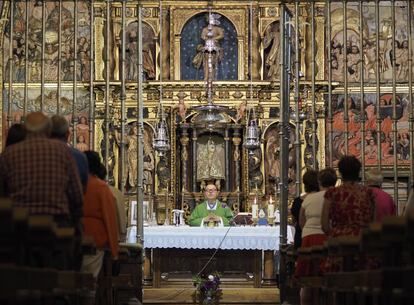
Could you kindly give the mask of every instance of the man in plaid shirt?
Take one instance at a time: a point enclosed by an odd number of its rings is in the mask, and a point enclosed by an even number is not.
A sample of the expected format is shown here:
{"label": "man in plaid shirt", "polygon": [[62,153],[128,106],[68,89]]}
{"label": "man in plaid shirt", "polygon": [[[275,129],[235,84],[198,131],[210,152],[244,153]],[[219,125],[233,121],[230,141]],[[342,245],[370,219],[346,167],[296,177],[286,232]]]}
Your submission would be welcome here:
{"label": "man in plaid shirt", "polygon": [[64,142],[50,139],[51,122],[42,112],[35,112],[28,115],[25,122],[27,133],[26,140],[10,146],[0,156],[0,176],[4,184],[4,194],[0,194],[11,199],[15,205],[28,208],[31,215],[52,215],[59,226],[79,226],[82,214],[82,204],[83,196],[81,183],[76,165],[69,148]]}

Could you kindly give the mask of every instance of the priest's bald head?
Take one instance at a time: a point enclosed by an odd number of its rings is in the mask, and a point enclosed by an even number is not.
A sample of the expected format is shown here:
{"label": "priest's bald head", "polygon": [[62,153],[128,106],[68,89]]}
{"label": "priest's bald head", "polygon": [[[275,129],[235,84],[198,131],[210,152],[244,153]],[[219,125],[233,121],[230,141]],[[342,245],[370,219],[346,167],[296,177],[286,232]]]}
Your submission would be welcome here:
{"label": "priest's bald head", "polygon": [[49,137],[51,132],[51,122],[49,118],[44,114],[41,112],[32,112],[27,115],[26,119],[24,124],[28,135],[39,135],[47,137]]}

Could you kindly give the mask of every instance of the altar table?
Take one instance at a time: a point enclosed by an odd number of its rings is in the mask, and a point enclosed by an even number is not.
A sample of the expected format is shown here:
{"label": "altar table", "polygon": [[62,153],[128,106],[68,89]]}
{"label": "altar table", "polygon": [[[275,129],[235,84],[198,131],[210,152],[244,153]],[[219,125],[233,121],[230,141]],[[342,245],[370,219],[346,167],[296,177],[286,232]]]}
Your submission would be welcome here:
{"label": "altar table", "polygon": [[[221,272],[223,285],[233,287],[245,286],[250,287],[260,287],[264,284],[275,285],[274,262],[274,251],[279,250],[279,226],[270,227],[252,226],[212,228],[180,226],[182,227],[166,226],[144,227],[144,247],[146,251],[146,259],[144,265],[144,277],[146,284],[155,288],[185,286],[191,284],[193,276],[199,272],[210,259],[215,250],[219,249],[213,258],[205,269],[205,273],[216,271]],[[132,227],[128,232],[127,243],[134,243],[136,239],[136,228]],[[288,227],[288,243],[293,242],[293,229]]]}

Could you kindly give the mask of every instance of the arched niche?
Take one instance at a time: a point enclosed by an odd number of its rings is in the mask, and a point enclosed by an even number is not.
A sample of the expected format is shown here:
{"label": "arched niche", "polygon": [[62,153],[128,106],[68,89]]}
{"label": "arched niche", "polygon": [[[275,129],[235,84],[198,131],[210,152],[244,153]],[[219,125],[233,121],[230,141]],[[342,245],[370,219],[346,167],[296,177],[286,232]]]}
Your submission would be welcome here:
{"label": "arched niche", "polygon": [[[125,46],[126,50],[125,61],[125,77],[127,81],[136,81],[138,76],[138,58],[137,54],[138,50],[138,22],[130,22],[126,28],[126,37]],[[144,80],[154,80],[156,77],[156,36],[152,27],[148,23],[144,22],[142,23],[143,55],[143,64]],[[119,78],[121,78],[122,71],[119,69]],[[122,37],[122,30],[119,36]],[[120,44],[118,48],[122,48]]]}
{"label": "arched niche", "polygon": [[[125,138],[126,148],[126,158],[125,162],[126,168],[124,175],[125,187],[127,191],[132,193],[135,192],[137,185],[137,175],[138,159],[137,160],[138,153],[137,151],[138,147],[138,126],[136,121],[131,121],[126,126],[126,134]],[[155,188],[155,152],[152,146],[154,131],[151,125],[144,123],[143,134],[143,150],[144,154],[143,161],[144,161],[143,168],[143,178],[144,194],[154,194]],[[118,136],[118,143],[120,139],[118,134]]]}
{"label": "arched niche", "polygon": [[[280,150],[281,146],[280,139],[280,129],[281,123],[276,122],[270,125],[269,125],[264,134],[264,160],[266,193],[270,194],[274,194],[278,183],[279,183],[281,174],[280,167]],[[293,194],[295,190],[296,161],[295,149],[293,144],[295,139],[295,131],[296,127],[292,124],[290,124],[289,155],[289,168],[288,172],[289,180],[289,193]]]}
{"label": "arched niche", "polygon": [[[202,61],[202,54],[200,54],[200,48],[204,45],[204,41],[201,37],[202,31],[208,25],[206,18],[209,14],[205,12],[195,15],[186,22],[181,31],[180,50],[180,72],[181,80],[200,80],[204,79],[204,69]],[[238,80],[238,40],[236,28],[228,18],[220,14],[220,26],[224,32],[224,37],[218,42],[223,50],[222,59],[219,60],[217,72],[217,80]]]}
{"label": "arched niche", "polygon": [[263,55],[263,80],[274,80],[279,79],[280,75],[280,21],[274,21],[266,27],[263,36],[263,48],[264,46]]}

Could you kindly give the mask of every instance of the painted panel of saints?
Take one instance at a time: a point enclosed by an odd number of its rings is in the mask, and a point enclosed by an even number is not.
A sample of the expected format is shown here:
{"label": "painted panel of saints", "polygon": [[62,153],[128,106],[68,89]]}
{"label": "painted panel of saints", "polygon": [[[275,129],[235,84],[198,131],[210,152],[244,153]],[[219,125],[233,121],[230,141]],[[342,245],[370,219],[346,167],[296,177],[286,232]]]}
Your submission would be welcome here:
{"label": "painted panel of saints", "polygon": [[[75,108],[76,134],[77,139],[75,147],[82,151],[88,150],[90,149],[89,140],[89,124],[88,120],[89,116],[89,93],[83,89],[78,89]],[[11,111],[12,117],[12,124],[21,123],[23,118],[24,100],[24,88],[20,88],[12,90],[12,107]],[[73,93],[72,89],[62,89],[59,106],[61,114],[71,123],[72,121]],[[57,113],[57,90],[46,88],[43,99],[43,107],[44,111],[47,115],[51,116]],[[27,113],[36,111],[40,111],[41,97],[39,89],[29,88],[27,92]],[[7,131],[7,119],[5,115],[8,111],[8,91],[3,91],[3,130]],[[71,134],[68,141],[72,145],[72,126],[71,129]]]}
{"label": "painted panel of saints", "polygon": [[[378,102],[376,94],[369,93],[364,95],[363,110],[361,114],[361,104],[360,95],[354,94],[348,95],[347,103],[349,123],[348,124],[348,153],[360,158],[364,157],[366,165],[378,165],[378,143],[380,143],[381,157],[381,165],[392,165],[394,158],[393,153],[395,145],[397,150],[397,160],[400,165],[404,164],[408,165],[409,157],[409,144],[410,146],[408,119],[408,95],[399,93],[396,97],[396,114],[398,135],[396,143],[394,143],[392,129],[392,121],[393,107],[392,94],[387,93],[381,95]],[[333,164],[336,165],[341,157],[346,154],[345,142],[344,103],[344,95],[333,95],[333,119],[332,130],[329,123],[326,123],[327,136],[331,133],[333,144]],[[362,139],[361,126],[363,117],[365,121],[365,133]],[[377,132],[377,116],[380,120],[380,133]],[[329,157],[329,147],[327,147],[327,160]],[[379,102],[379,114],[377,114],[377,108]],[[362,142],[364,142],[364,151],[362,151]]]}
{"label": "painted panel of saints", "polygon": [[[90,39],[90,1],[78,1],[77,44],[77,50],[74,49],[74,6],[73,2],[63,1],[60,10],[58,1],[46,1],[45,8],[45,27],[44,38],[42,29],[43,25],[42,19],[43,15],[43,1],[30,1],[27,13],[28,15],[28,33],[26,33],[26,5],[25,1],[19,1],[14,4],[13,42],[10,41],[10,24],[6,30],[4,46],[4,50],[9,50],[11,43],[13,56],[12,61],[12,71],[13,81],[18,82],[23,82],[26,76],[25,65],[25,47],[27,39],[28,52],[27,56],[29,60],[27,77],[29,82],[38,82],[41,80],[42,44],[43,38],[45,43],[44,56],[44,76],[46,81],[57,81],[59,46],[59,26],[61,30],[61,37],[60,50],[62,59],[60,76],[62,81],[73,81],[75,73],[74,53],[77,52],[76,75],[78,81],[86,81],[90,79],[90,60],[91,56]],[[10,64],[7,64],[5,76],[7,80],[9,75]],[[5,52],[5,62],[8,62],[9,52]],[[59,15],[61,15],[61,23],[59,24]]]}

